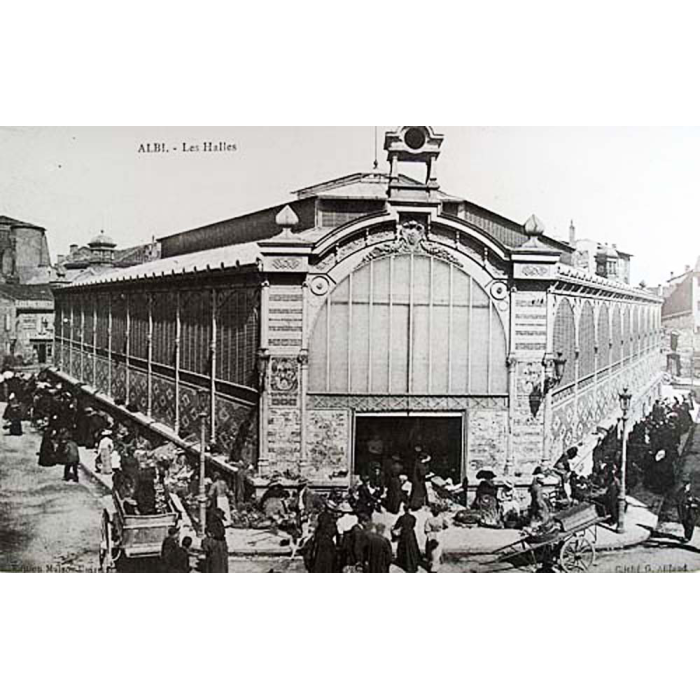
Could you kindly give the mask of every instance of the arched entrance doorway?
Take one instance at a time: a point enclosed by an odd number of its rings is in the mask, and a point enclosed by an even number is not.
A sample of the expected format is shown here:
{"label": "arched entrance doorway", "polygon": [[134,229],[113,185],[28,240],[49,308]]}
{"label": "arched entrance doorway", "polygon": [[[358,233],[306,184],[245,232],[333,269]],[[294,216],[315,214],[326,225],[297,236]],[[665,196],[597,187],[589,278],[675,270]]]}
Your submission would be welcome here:
{"label": "arched entrance doorway", "polygon": [[506,337],[503,322],[491,298],[481,284],[458,264],[420,252],[391,254],[362,264],[338,283],[318,312],[309,345],[309,393],[332,397],[366,397],[353,408],[353,471],[360,474],[397,456],[409,466],[418,446],[433,456],[433,471],[445,478],[460,479],[463,473],[468,436],[467,415],[470,397],[507,396]]}

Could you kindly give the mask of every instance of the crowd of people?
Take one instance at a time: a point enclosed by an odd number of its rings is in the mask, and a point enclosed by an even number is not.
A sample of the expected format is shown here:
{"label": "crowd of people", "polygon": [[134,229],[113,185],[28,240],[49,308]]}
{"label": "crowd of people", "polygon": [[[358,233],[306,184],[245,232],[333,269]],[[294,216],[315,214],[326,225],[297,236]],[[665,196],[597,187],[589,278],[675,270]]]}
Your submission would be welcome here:
{"label": "crowd of people", "polygon": [[[625,476],[627,492],[647,491],[674,503],[687,530],[692,532],[691,522],[696,512],[689,485],[680,470],[681,462],[680,446],[682,438],[692,429],[694,404],[692,396],[688,394],[681,399],[677,397],[655,402],[650,413],[634,424],[627,437],[627,452]],[[577,473],[571,469],[571,462],[577,455],[577,448],[569,449],[556,464],[554,470],[559,480],[555,498],[559,504],[572,505],[588,501],[595,503],[599,514],[613,524],[618,522],[621,490],[622,432],[614,428],[605,433],[594,450],[592,472],[586,476]]]}
{"label": "crowd of people", "polygon": [[[385,453],[378,437],[374,435],[367,445],[368,462],[351,488],[321,494],[304,479],[283,485],[282,478],[274,478],[258,501],[244,488],[245,472],[241,469],[236,478],[213,472],[207,482],[207,515],[201,547],[205,572],[228,572],[227,528],[239,526],[242,512],[255,510],[261,527],[288,534],[293,550],[300,553],[309,572],[383,573],[394,565],[406,572],[437,572],[441,569],[445,531],[449,525],[516,529],[545,527],[557,510],[585,502],[595,503],[600,515],[615,523],[619,515],[621,480],[621,441],[617,428],[604,434],[593,454],[593,471],[586,477],[575,470],[578,448],[569,448],[550,470],[536,469],[525,498],[514,482],[485,469],[478,472],[475,493],[466,480],[457,486],[432,474],[432,456],[418,445],[407,455]],[[96,451],[95,469],[112,478],[113,489],[128,516],[166,513],[171,506],[168,494],[177,494],[196,518],[196,498],[199,488],[198,470],[190,454],[156,438],[132,420],[116,419],[84,395],[42,373],[37,376],[3,373],[0,387],[8,403],[4,415],[7,434],[22,435],[22,421],[29,420],[43,433],[37,459],[42,468],[62,464],[64,481],[79,481],[80,448]],[[675,491],[679,515],[691,537],[700,506],[687,484],[679,484],[678,466],[680,438],[693,426],[691,397],[656,403],[648,416],[635,424],[628,434],[627,485],[630,490],[638,486],[663,494]],[[171,531],[163,544],[161,558],[164,571],[181,570],[191,545]]]}
{"label": "crowd of people", "polygon": [[301,549],[307,571],[311,573],[389,573],[393,563],[406,573],[416,573],[421,569],[431,573],[439,572],[442,564],[443,532],[448,527],[443,510],[434,504],[424,524],[425,548],[419,546],[417,530],[418,520],[408,501],[401,502],[399,516],[391,527],[381,520],[374,520],[366,510],[357,511],[349,499],[338,505],[330,501],[317,516],[313,535],[304,541]]}

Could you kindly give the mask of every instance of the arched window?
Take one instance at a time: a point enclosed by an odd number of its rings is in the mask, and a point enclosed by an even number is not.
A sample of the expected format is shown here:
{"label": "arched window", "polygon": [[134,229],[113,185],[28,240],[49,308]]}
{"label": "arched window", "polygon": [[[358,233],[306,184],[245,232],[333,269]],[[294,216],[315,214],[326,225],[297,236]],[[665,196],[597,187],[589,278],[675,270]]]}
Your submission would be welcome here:
{"label": "arched window", "polygon": [[607,304],[603,304],[600,309],[598,323],[598,365],[599,369],[603,369],[609,366],[611,362],[610,333],[610,322],[608,308]]}
{"label": "arched window", "polygon": [[555,318],[553,336],[553,349],[555,353],[561,353],[563,358],[567,360],[565,367],[561,385],[564,386],[571,384],[575,381],[575,365],[574,361],[575,347],[575,326],[574,313],[569,300],[564,298],[560,301]]}
{"label": "arched window", "polygon": [[623,352],[624,358],[630,357],[632,352],[632,339],[631,316],[631,310],[629,306],[626,306],[624,310],[623,321],[624,322],[622,338],[623,338]]}
{"label": "arched window", "polygon": [[502,395],[507,393],[506,340],[504,328],[489,296],[473,278],[451,263],[419,254],[401,254],[368,262],[339,283],[319,312],[311,339],[309,353],[310,391],[321,393],[382,394]]}
{"label": "arched window", "polygon": [[612,330],[612,349],[611,364],[615,364],[621,361],[622,357],[622,326],[621,311],[619,305],[616,305],[613,311]]}
{"label": "arched window", "polygon": [[595,372],[595,323],[593,307],[590,302],[585,302],[582,312],[579,327],[579,347],[580,351],[579,368],[579,378],[582,379],[591,375]]}

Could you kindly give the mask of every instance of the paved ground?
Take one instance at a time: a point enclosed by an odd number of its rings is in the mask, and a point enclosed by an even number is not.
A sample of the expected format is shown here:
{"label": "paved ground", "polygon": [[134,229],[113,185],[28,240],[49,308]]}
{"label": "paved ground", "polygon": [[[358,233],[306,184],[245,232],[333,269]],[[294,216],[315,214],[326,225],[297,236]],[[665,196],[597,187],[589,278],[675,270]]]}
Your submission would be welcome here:
{"label": "paved ground", "polygon": [[44,468],[37,466],[38,436],[28,428],[22,437],[10,436],[0,429],[0,571],[27,570],[58,570],[73,571],[88,570],[97,566],[100,534],[99,528],[101,509],[98,486],[62,482],[63,467]]}

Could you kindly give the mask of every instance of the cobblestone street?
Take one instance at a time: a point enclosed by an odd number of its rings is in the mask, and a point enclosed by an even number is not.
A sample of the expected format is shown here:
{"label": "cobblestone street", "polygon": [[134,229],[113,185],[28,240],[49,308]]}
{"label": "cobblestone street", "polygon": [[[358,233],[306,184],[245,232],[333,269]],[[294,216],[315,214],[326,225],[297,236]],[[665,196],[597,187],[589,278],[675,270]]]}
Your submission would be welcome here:
{"label": "cobblestone street", "polygon": [[[0,571],[27,570],[56,570],[73,571],[90,570],[97,567],[99,546],[101,505],[99,499],[102,494],[95,484],[83,482],[79,484],[63,482],[63,466],[46,468],[37,466],[38,436],[26,422],[24,436],[17,437],[0,434]],[[0,410],[4,409],[4,404],[0,404]]]}

